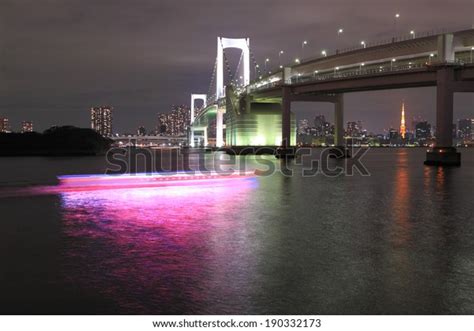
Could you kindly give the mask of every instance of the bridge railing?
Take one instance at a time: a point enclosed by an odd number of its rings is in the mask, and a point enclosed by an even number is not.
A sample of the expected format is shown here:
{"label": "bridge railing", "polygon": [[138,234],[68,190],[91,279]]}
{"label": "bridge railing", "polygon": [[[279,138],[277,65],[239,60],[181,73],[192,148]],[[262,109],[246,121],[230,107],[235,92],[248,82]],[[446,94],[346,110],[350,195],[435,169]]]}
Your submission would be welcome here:
{"label": "bridge railing", "polygon": [[317,74],[310,76],[309,75],[303,76],[299,76],[292,78],[292,84],[297,84],[306,82],[331,80],[345,78],[349,78],[365,76],[370,76],[390,72],[396,72],[418,70],[426,68],[426,63],[411,63],[413,64],[408,64],[393,66],[385,66],[377,68],[363,69],[355,69],[343,71],[336,71],[331,73]]}
{"label": "bridge railing", "polygon": [[[415,32],[415,34],[407,33],[400,35],[394,36],[391,38],[384,39],[371,42],[370,41],[363,44],[354,45],[349,47],[338,49],[330,50],[326,50],[325,55],[319,54],[315,56],[310,57],[301,59],[301,64],[324,58],[335,55],[338,55],[368,48],[387,45],[399,42],[414,40],[435,36],[447,33],[451,31],[458,31],[467,30],[473,27],[459,26],[455,29],[448,29],[444,28],[434,29],[426,31]],[[293,63],[289,63],[287,67],[293,66]]]}
{"label": "bridge railing", "polygon": [[[428,58],[420,57],[398,61],[392,63],[388,62],[383,62],[372,64],[366,67],[362,67],[359,65],[355,65],[351,67],[338,70],[336,68],[328,70],[324,72],[314,73],[309,74],[301,73],[294,75],[291,79],[291,84],[297,84],[306,82],[332,80],[337,79],[380,74],[391,72],[396,72],[425,69],[431,63],[436,61],[437,56],[435,55]],[[461,65],[463,64],[474,63],[474,50],[456,53],[456,63]],[[259,84],[255,83],[248,87],[251,92],[267,89],[283,85],[281,79],[277,81]]]}
{"label": "bridge railing", "polygon": [[[368,48],[380,46],[389,45],[395,43],[413,40],[420,40],[424,38],[431,37],[447,33],[451,31],[462,31],[472,29],[472,27],[463,26],[459,26],[455,29],[445,29],[447,28],[433,29],[428,31],[424,31],[404,34],[385,39],[372,42],[367,42],[363,44],[360,44],[345,48],[332,50],[326,50],[325,55],[319,54],[308,58],[300,59],[301,62],[296,66],[298,66],[314,61],[326,58],[331,56],[338,55]],[[291,61],[282,67],[293,67],[296,65]],[[264,76],[263,79],[258,79],[251,83],[255,84],[262,80],[264,80],[268,77]],[[276,70],[278,71],[282,69]]]}
{"label": "bridge railing", "polygon": [[[416,61],[407,63],[392,65],[378,66],[375,68],[362,68],[352,67],[341,71],[337,70],[330,72],[314,74],[296,75],[291,78],[291,84],[298,84],[306,82],[331,80],[345,78],[349,78],[379,74],[390,72],[395,72],[415,70],[426,68],[426,62],[414,62]],[[251,92],[262,90],[283,85],[281,80],[272,83],[264,84],[250,88]]]}

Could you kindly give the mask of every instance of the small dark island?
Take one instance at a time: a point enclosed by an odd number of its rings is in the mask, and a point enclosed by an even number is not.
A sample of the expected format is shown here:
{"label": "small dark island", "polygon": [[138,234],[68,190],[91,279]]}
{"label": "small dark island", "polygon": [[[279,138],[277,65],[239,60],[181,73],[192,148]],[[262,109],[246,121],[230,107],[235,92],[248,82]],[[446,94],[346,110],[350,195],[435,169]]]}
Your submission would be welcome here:
{"label": "small dark island", "polygon": [[60,127],[53,127],[41,133],[34,132],[22,133],[0,133],[0,156],[77,156],[100,155],[105,153],[110,147],[112,140],[104,137],[92,129],[84,128],[79,128],[72,126],[62,126]]}

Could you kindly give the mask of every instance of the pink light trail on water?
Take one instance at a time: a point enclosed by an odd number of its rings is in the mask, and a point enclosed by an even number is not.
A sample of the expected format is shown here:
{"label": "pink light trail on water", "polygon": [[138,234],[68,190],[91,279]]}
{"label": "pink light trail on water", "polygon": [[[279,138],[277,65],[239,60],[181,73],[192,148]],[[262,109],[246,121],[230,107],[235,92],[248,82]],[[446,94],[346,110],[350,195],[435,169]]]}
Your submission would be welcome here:
{"label": "pink light trail on water", "polygon": [[176,186],[184,187],[185,191],[187,187],[198,186],[220,186],[224,184],[230,185],[233,180],[242,180],[255,177],[254,172],[220,173],[200,173],[192,174],[186,173],[168,174],[164,173],[148,174],[140,174],[132,175],[128,174],[120,175],[84,175],[58,176],[59,181],[59,185],[47,186],[11,187],[0,190],[0,198],[12,197],[43,195],[54,195],[69,192],[106,190],[136,189],[141,188],[154,188]]}
{"label": "pink light trail on water", "polygon": [[256,177],[203,182],[198,185],[110,190],[66,191],[61,194],[61,203],[63,211],[63,231],[69,244],[65,256],[66,261],[74,261],[77,267],[67,273],[71,285],[93,291],[99,291],[101,295],[129,312],[168,313],[182,311],[184,306],[192,302],[193,309],[202,312],[212,308],[207,304],[214,301],[210,297],[227,295],[240,296],[238,283],[230,287],[225,280],[229,274],[240,274],[244,283],[250,276],[255,256],[247,253],[246,248],[256,243],[247,243],[249,224],[238,219],[244,211],[258,183]]}

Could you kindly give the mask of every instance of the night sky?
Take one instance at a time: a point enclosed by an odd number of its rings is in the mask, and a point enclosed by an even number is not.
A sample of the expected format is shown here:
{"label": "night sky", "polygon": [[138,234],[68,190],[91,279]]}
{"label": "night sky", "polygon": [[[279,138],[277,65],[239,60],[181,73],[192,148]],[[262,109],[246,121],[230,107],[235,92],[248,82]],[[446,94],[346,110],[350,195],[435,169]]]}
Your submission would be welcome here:
{"label": "night sky", "polygon": [[[397,25],[398,32],[408,33],[412,29],[421,32],[438,28],[457,29],[470,28],[474,23],[474,0],[381,1],[349,0],[320,1],[316,0],[192,0],[0,0],[0,117],[9,117],[13,130],[19,130],[21,120],[34,120],[36,130],[43,130],[52,125],[64,125],[89,126],[89,107],[107,103],[115,108],[114,120],[115,132],[134,131],[140,124],[151,130],[155,125],[157,112],[168,112],[173,104],[189,104],[190,93],[207,93],[216,54],[216,37],[250,37],[251,48],[260,64],[267,56],[276,64],[280,48],[285,51],[284,59],[288,62],[301,54],[301,41],[308,40],[305,55],[319,54],[322,49],[342,48],[359,44],[362,39],[368,42],[391,38],[395,33],[394,16],[398,11],[401,17]],[[368,130],[380,132],[385,128],[399,125],[399,110],[401,101],[405,98],[409,128],[413,115],[420,115],[434,123],[435,105],[435,93],[433,88],[350,94],[346,95],[346,120],[362,120]],[[322,104],[297,104],[293,106],[298,118],[312,118],[318,113],[326,114],[332,120],[331,106]],[[455,118],[474,117],[474,94],[456,95]],[[338,38],[337,30],[344,27],[344,34]]]}

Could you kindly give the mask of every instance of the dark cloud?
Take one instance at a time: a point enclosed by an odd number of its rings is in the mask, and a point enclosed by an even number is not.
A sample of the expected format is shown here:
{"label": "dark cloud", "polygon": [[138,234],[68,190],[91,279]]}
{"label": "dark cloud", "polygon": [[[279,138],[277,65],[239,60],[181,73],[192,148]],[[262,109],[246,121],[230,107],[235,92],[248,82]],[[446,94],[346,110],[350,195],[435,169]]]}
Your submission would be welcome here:
{"label": "dark cloud", "polygon": [[[470,27],[474,22],[474,4],[472,0],[436,1],[383,1],[251,0],[109,0],[0,0],[0,115],[9,116],[16,127],[22,119],[33,119],[42,130],[52,124],[67,123],[82,126],[88,126],[88,107],[99,104],[111,104],[116,108],[115,123],[118,130],[130,130],[142,124],[151,127],[157,112],[168,111],[171,104],[188,103],[190,92],[207,92],[216,53],[216,36],[232,37],[247,36],[251,38],[251,47],[257,59],[269,57],[275,61],[279,50],[284,49],[287,62],[300,55],[302,39],[308,40],[307,54],[354,45],[363,40],[376,40],[389,38],[394,34],[393,14],[400,11],[402,17],[396,29],[406,32],[412,29],[423,31],[441,27],[454,29]],[[434,89],[409,90],[347,95],[347,118],[364,120],[370,129],[379,131],[398,120],[397,105],[405,98],[412,112],[434,120]],[[457,117],[472,115],[474,98],[468,94],[456,98]],[[314,116],[315,112],[328,111],[324,105],[295,105],[300,116]],[[344,27],[345,34],[339,39],[336,32],[339,27]]]}

